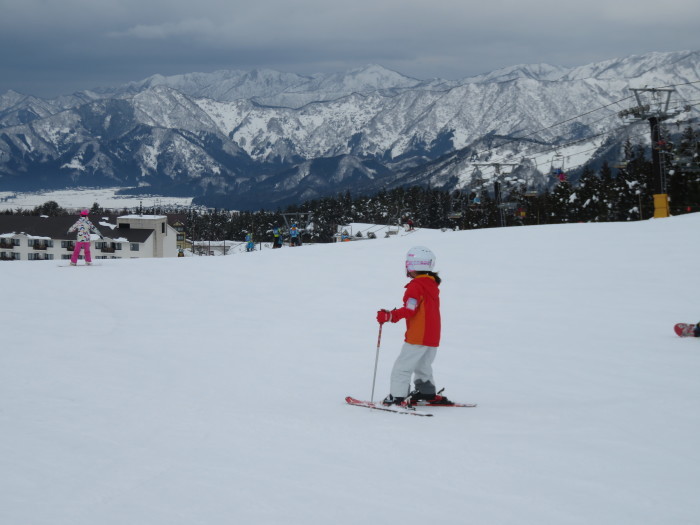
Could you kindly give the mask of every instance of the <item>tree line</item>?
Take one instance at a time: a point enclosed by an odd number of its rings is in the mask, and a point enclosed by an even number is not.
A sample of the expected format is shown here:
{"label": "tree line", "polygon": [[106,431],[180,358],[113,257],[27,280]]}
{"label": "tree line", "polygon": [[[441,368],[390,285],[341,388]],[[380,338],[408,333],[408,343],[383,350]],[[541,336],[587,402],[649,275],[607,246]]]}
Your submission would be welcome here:
{"label": "tree line", "polygon": [[[509,176],[470,191],[461,191],[415,186],[385,190],[370,196],[352,196],[349,191],[335,196],[316,199],[275,211],[235,212],[214,209],[192,208],[175,210],[164,207],[140,207],[136,210],[123,209],[121,213],[168,214],[178,211],[189,238],[196,240],[242,240],[250,233],[256,241],[272,242],[274,228],[280,228],[284,233],[294,222],[303,232],[302,240],[314,242],[332,242],[336,237],[339,226],[355,223],[397,225],[412,221],[417,227],[467,229],[522,225],[645,220],[654,215],[654,184],[651,159],[647,158],[648,148],[628,141],[624,144],[622,161],[614,166],[604,163],[598,171],[584,165],[575,183],[560,172],[553,186],[543,192],[533,193],[517,175]],[[665,143],[651,145],[659,149],[667,177],[666,184],[672,216],[700,210],[700,174],[698,134],[689,126],[684,130],[677,144]],[[30,211],[20,210],[3,212],[9,213],[52,216],[72,213],[50,201]],[[103,215],[104,210],[96,202],[90,212]]]}

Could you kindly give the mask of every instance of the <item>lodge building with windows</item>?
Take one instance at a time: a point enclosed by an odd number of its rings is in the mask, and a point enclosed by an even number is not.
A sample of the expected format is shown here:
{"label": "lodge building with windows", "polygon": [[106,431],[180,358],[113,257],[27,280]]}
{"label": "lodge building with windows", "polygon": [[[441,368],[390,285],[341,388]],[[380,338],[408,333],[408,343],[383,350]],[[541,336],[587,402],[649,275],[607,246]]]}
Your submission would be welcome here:
{"label": "lodge building with windows", "polygon": [[[111,259],[173,257],[177,257],[177,231],[168,224],[166,215],[126,215],[117,217],[90,217],[91,221],[101,233],[103,238],[92,234],[91,251],[93,259]],[[68,229],[77,221],[78,216],[40,216],[0,215],[0,260],[61,260],[70,259],[76,242],[76,233],[67,233]]]}

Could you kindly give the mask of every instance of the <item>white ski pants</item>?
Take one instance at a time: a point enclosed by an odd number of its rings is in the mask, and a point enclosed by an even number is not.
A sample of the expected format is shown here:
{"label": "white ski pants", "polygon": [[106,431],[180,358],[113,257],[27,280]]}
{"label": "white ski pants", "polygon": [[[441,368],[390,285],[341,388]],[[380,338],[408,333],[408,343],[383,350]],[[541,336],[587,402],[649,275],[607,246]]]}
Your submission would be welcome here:
{"label": "white ski pants", "polygon": [[436,356],[437,347],[433,347],[404,343],[403,347],[392,368],[390,390],[391,395],[395,397],[406,397],[410,392],[412,375],[415,375],[415,379],[434,384],[432,369],[432,364]]}

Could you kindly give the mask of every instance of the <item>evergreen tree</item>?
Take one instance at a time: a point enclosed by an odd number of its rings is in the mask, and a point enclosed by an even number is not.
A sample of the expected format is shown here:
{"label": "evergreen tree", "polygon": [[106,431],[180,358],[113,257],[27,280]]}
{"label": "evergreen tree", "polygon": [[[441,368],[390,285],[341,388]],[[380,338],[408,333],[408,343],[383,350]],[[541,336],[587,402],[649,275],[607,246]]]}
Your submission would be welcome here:
{"label": "evergreen tree", "polygon": [[572,199],[573,189],[570,182],[566,180],[557,183],[557,184],[548,196],[548,201],[546,205],[549,222],[554,223],[563,223],[572,222],[575,218],[572,213],[573,207],[571,203]]}
{"label": "evergreen tree", "polygon": [[35,215],[58,216],[63,216],[69,213],[63,208],[59,206],[57,202],[53,201],[48,201],[43,204],[34,208],[32,214]]}
{"label": "evergreen tree", "polygon": [[586,222],[599,222],[606,221],[608,217],[610,184],[612,180],[612,176],[610,168],[606,161],[601,170],[601,176],[597,175],[588,165],[585,166],[577,187],[577,195],[578,207],[576,220]]}
{"label": "evergreen tree", "polygon": [[600,194],[599,192],[601,221],[605,222],[613,220],[614,213],[613,209],[614,195],[614,181],[613,172],[608,163],[606,161],[601,168],[599,180],[600,180]]}
{"label": "evergreen tree", "polygon": [[643,145],[633,146],[628,140],[625,146],[625,168],[618,171],[618,176],[614,179],[610,196],[612,204],[611,208],[612,214],[609,220],[620,221],[639,220],[643,218],[648,218],[652,215],[653,207],[653,186],[651,161],[645,158]]}
{"label": "evergreen tree", "polygon": [[672,153],[671,169],[669,170],[668,191],[672,214],[686,213],[692,211],[698,211],[700,207],[700,144],[698,135],[690,125],[684,129],[679,143]]}

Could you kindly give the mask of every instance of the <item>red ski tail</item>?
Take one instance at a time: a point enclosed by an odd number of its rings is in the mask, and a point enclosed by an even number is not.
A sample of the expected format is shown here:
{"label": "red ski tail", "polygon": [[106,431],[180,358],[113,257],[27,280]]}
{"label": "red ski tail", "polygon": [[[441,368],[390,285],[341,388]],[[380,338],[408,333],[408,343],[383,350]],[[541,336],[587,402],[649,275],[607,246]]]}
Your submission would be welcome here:
{"label": "red ski tail", "polygon": [[695,336],[695,332],[696,324],[688,323],[679,323],[674,326],[674,330],[676,334],[680,337],[691,337]]}

